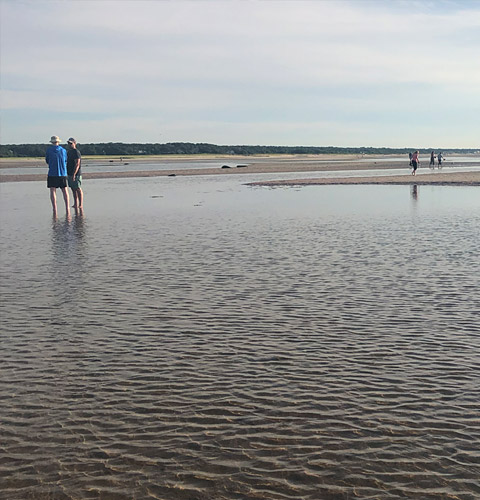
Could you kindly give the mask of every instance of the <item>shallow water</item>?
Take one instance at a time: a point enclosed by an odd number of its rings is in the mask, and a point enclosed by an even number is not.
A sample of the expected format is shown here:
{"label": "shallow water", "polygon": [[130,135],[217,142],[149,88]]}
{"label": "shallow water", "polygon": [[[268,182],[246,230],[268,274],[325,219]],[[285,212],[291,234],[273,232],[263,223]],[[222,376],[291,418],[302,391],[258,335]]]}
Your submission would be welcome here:
{"label": "shallow water", "polygon": [[477,187],[427,186],[309,186],[301,188],[251,188],[241,184],[254,178],[199,177],[85,181],[85,215],[52,220],[44,182],[0,184],[1,213],[2,317],[0,380],[0,497],[11,499],[354,499],[477,499],[480,494],[480,329],[478,321],[480,309],[480,195]]}

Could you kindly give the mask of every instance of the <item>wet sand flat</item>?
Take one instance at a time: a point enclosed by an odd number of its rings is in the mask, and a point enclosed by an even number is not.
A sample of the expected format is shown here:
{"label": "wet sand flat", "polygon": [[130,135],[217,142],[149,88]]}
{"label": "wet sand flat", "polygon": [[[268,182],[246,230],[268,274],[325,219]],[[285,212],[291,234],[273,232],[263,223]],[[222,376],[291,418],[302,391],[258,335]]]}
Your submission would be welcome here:
{"label": "wet sand flat", "polygon": [[[82,163],[91,163],[96,162],[101,163],[122,164],[127,163],[134,165],[165,161],[170,162],[185,162],[203,160],[217,160],[232,164],[252,164],[259,163],[282,164],[286,163],[293,164],[298,164],[313,161],[343,161],[347,162],[356,161],[360,159],[359,155],[341,155],[328,154],[324,155],[260,155],[254,156],[234,155],[226,157],[225,155],[159,155],[132,157],[90,156],[82,156]],[[13,168],[36,167],[41,166],[46,168],[46,164],[43,157],[35,157],[31,158],[0,158],[0,169],[5,168]],[[377,161],[378,157],[372,158],[372,161]]]}
{"label": "wet sand flat", "polygon": [[406,184],[441,185],[463,185],[476,186],[480,185],[480,172],[459,172],[439,173],[435,172],[426,174],[410,175],[383,176],[361,177],[349,177],[327,178],[287,180],[277,180],[249,183],[249,185],[266,186],[287,186],[310,185],[328,185],[351,184],[385,184],[402,185]]}
{"label": "wet sand flat", "polygon": [[[386,157],[359,158],[354,156],[340,155],[310,156],[306,155],[301,157],[290,156],[215,158],[229,163],[229,168],[174,168],[166,170],[138,170],[94,172],[83,171],[83,179],[131,178],[173,176],[230,175],[277,173],[351,171],[374,170],[390,170],[405,167],[405,174],[394,176],[344,177],[324,179],[281,180],[263,181],[254,185],[339,184],[408,184],[479,185],[479,172],[457,172],[455,168],[480,166],[480,161],[466,162],[452,158],[442,171],[434,170],[424,174],[425,168],[420,167],[418,176],[411,176],[408,164]],[[46,165],[44,173],[18,174],[14,173],[2,174],[2,169],[37,167],[42,164],[42,159],[0,159],[0,182],[40,181],[46,179]],[[147,163],[166,161],[164,158],[143,158],[127,159],[132,168]],[[114,165],[113,160],[105,159],[86,159],[84,163],[105,162],[110,165]],[[171,158],[167,160],[185,162],[196,160],[192,157]]]}

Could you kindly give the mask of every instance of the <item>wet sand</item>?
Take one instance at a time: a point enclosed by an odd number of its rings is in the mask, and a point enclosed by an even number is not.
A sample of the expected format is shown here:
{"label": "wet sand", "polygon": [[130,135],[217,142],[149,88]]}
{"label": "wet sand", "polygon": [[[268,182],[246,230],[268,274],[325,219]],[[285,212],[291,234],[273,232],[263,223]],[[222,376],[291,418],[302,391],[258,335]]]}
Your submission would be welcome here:
{"label": "wet sand", "polygon": [[[405,167],[405,174],[392,176],[344,177],[322,179],[280,180],[263,181],[250,184],[270,186],[289,185],[342,184],[429,184],[452,185],[480,185],[480,172],[457,172],[454,167],[480,166],[480,158],[475,162],[456,162],[453,156],[441,171],[425,169],[423,162],[416,176],[412,176],[407,161],[403,163],[387,157],[373,157],[369,160],[357,155],[332,155],[312,156],[308,155],[298,156],[286,155],[282,156],[234,157],[230,158],[210,156],[168,158],[169,161],[184,161],[203,159],[222,159],[230,168],[175,169],[154,171],[150,170],[109,172],[83,172],[83,179],[129,178],[142,177],[211,175],[229,175],[277,173],[351,171],[397,169]],[[3,168],[31,167],[42,165],[42,159],[0,159],[0,182],[40,181],[46,179],[46,173],[21,175],[1,173]],[[133,166],[154,161],[166,161],[165,157],[128,158],[128,163]],[[106,164],[119,163],[120,159],[98,158],[90,159],[86,157],[85,162],[101,162]]]}
{"label": "wet sand", "polygon": [[[104,156],[83,156],[82,161],[85,164],[91,163],[108,164],[124,164],[128,163],[132,165],[150,164],[156,162],[168,161],[169,163],[205,160],[217,160],[232,165],[243,164],[241,165],[267,162],[273,164],[281,164],[285,163],[298,164],[307,161],[317,160],[321,162],[332,160],[333,161],[346,161],[344,162],[356,161],[362,158],[358,155],[336,155],[332,154],[328,155],[252,155],[254,156],[236,155],[229,156],[221,155],[201,155],[158,155],[130,157]],[[46,167],[44,158],[36,157],[31,158],[0,158],[0,169],[5,168]],[[372,161],[377,161],[382,158],[376,156],[372,156]]]}
{"label": "wet sand", "polygon": [[480,172],[458,172],[440,173],[434,172],[434,173],[411,175],[383,176],[361,177],[318,178],[314,179],[283,180],[263,181],[248,184],[254,186],[288,186],[311,185],[328,185],[351,184],[396,184],[451,185],[463,185],[476,186],[480,185]]}

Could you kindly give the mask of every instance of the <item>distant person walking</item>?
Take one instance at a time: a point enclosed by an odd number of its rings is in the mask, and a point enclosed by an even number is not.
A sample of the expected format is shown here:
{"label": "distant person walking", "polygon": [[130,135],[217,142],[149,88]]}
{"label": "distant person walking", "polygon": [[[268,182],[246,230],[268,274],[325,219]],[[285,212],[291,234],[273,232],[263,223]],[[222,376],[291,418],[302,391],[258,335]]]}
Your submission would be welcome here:
{"label": "distant person walking", "polygon": [[431,152],[430,161],[430,165],[429,163],[430,168],[434,168],[435,164],[435,155],[434,151]]}
{"label": "distant person walking", "polygon": [[45,159],[49,167],[47,179],[47,186],[50,190],[50,197],[54,216],[57,216],[56,190],[59,187],[62,191],[66,209],[66,214],[70,215],[69,204],[69,198],[67,186],[67,168],[66,170],[67,152],[63,147],[59,146],[60,140],[58,136],[52,136],[50,141],[52,145],[47,148]]}
{"label": "distant person walking", "polygon": [[74,202],[73,208],[81,210],[83,209],[83,192],[81,188],[82,181],[81,168],[81,154],[77,147],[77,141],[71,137],[68,140],[67,166],[68,180],[68,184],[72,191]]}
{"label": "distant person walking", "polygon": [[443,154],[440,152],[438,155],[438,166],[439,168],[443,165],[442,164],[444,158]]}
{"label": "distant person walking", "polygon": [[417,150],[413,153],[412,158],[412,166],[413,168],[412,175],[416,175],[416,171],[419,165],[419,158],[418,160],[419,151]]}

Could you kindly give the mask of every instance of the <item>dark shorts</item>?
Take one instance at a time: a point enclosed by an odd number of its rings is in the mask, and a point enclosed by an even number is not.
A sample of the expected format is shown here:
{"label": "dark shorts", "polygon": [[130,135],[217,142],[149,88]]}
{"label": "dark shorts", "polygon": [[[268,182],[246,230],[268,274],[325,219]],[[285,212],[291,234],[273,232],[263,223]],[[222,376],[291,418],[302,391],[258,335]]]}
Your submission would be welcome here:
{"label": "dark shorts", "polygon": [[418,166],[418,162],[414,160],[412,160],[413,171],[414,170],[416,170]]}
{"label": "dark shorts", "polygon": [[68,186],[72,189],[77,189],[81,188],[82,180],[82,176],[76,176],[75,181],[73,180],[73,176],[68,175]]}
{"label": "dark shorts", "polygon": [[67,186],[67,177],[59,176],[47,176],[47,188],[66,188]]}

